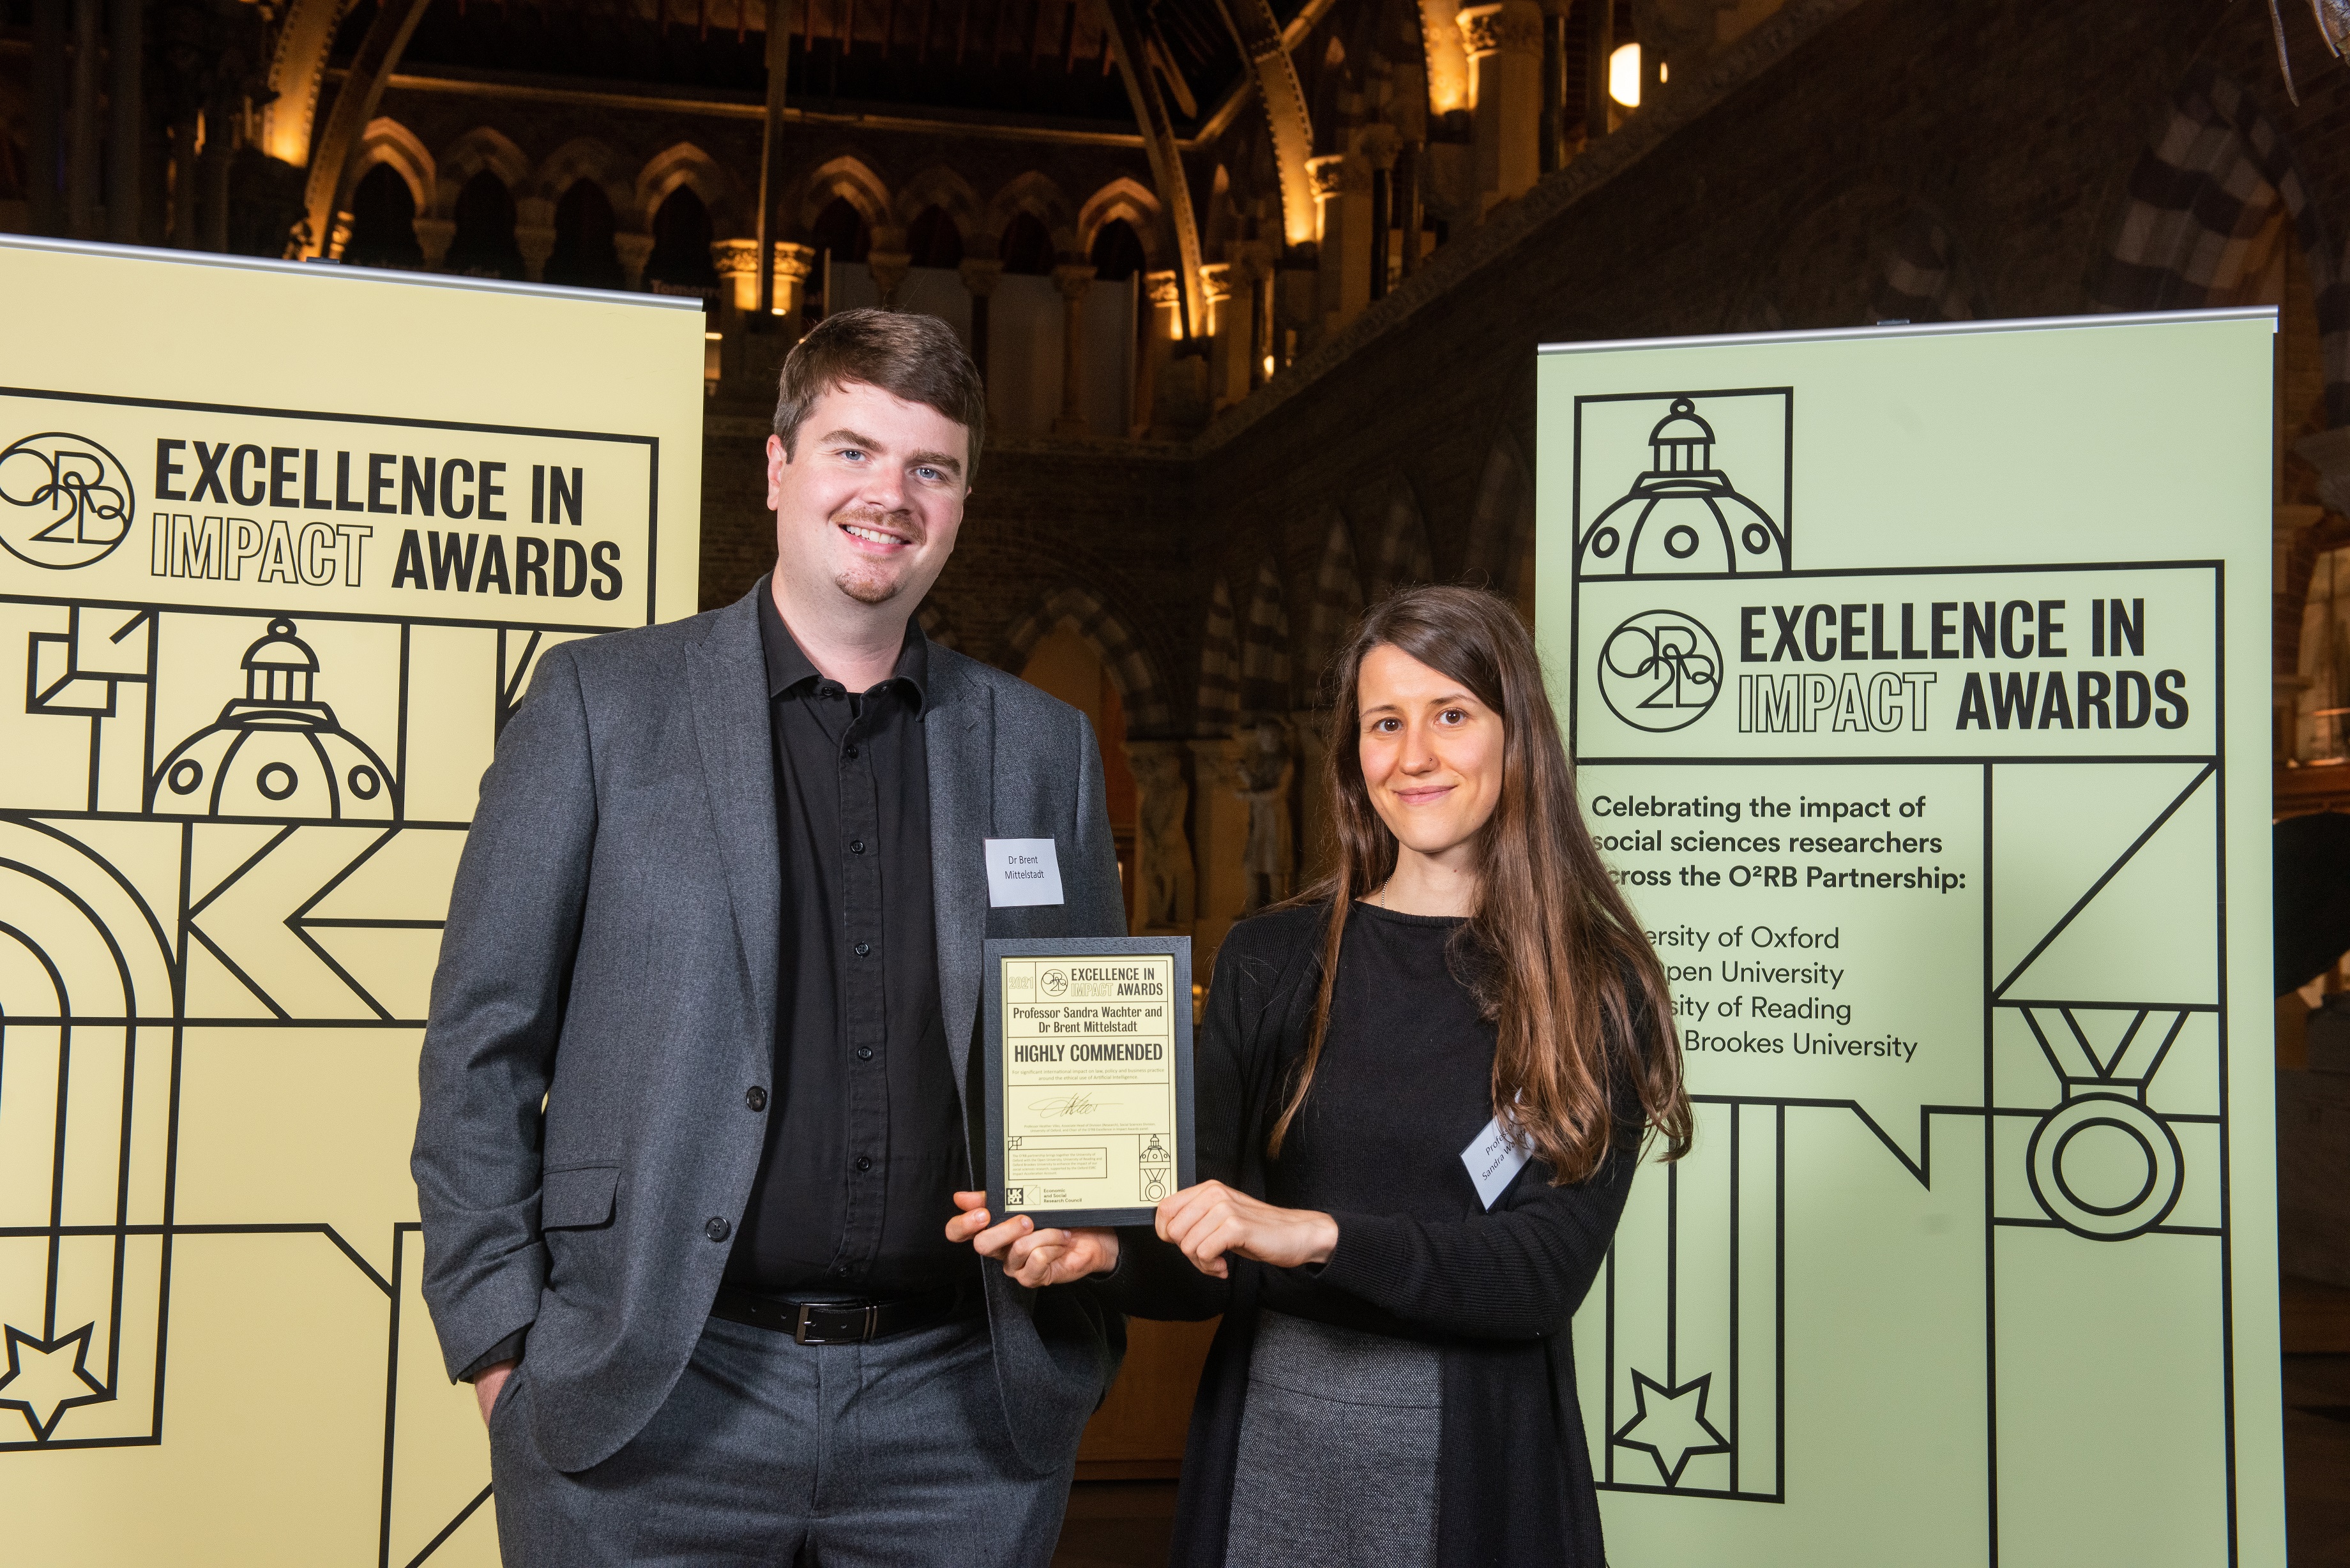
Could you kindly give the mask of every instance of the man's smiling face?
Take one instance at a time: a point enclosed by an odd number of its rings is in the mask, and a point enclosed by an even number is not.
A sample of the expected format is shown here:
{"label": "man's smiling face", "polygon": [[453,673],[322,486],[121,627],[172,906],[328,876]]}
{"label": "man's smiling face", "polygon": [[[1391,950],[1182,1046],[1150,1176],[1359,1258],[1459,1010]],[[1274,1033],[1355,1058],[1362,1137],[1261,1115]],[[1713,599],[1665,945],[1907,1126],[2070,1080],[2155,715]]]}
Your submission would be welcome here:
{"label": "man's smiling face", "polygon": [[933,584],[955,545],[967,491],[969,431],[926,404],[907,401],[870,384],[849,382],[828,389],[810,408],[788,454],[780,437],[770,437],[767,451],[767,504],[777,515],[778,573],[798,595],[815,593],[823,583],[863,605],[879,607],[897,601],[908,614]]}

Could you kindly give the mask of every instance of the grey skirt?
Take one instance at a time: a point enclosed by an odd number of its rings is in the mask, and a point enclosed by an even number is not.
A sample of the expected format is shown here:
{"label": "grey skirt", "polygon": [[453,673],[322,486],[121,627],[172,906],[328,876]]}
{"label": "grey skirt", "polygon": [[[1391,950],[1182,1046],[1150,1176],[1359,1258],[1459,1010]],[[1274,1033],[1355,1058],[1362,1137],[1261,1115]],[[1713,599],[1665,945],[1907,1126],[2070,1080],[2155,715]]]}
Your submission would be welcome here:
{"label": "grey skirt", "polygon": [[1227,1568],[1429,1568],[1435,1563],[1437,1476],[1441,1409],[1440,1351],[1431,1346],[1263,1311],[1259,1312],[1238,1449],[1226,1555]]}

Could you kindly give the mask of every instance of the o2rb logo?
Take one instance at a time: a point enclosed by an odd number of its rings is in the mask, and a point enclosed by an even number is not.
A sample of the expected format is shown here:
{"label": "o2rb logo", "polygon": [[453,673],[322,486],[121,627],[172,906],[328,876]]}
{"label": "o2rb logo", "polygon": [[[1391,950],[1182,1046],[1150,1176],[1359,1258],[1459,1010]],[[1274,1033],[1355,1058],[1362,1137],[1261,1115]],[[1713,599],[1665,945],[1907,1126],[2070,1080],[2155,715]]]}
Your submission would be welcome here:
{"label": "o2rb logo", "polygon": [[22,438],[0,452],[0,547],[30,565],[49,569],[70,569],[93,564],[111,552],[128,535],[135,516],[136,498],[128,472],[113,455],[96,442],[65,432],[45,432]]}
{"label": "o2rb logo", "polygon": [[1645,732],[1667,732],[1684,728],[1704,715],[1721,694],[1724,665],[1718,643],[1703,624],[1679,611],[1652,609],[1629,617],[1610,634],[1600,650],[1596,682],[1608,708],[1623,722]]}

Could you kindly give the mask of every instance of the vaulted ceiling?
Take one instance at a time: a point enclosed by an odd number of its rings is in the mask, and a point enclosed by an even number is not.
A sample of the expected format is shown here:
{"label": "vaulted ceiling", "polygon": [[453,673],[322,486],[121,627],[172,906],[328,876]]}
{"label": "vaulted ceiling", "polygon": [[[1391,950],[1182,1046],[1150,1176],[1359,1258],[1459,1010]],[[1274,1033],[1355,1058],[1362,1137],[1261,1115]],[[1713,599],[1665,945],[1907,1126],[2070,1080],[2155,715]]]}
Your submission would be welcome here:
{"label": "vaulted ceiling", "polygon": [[[1118,73],[1102,0],[782,0],[772,8],[788,32],[786,101],[811,106],[837,104],[1134,128],[1132,99]],[[769,6],[765,0],[432,0],[401,56],[401,69],[490,73],[764,96]],[[1189,136],[1245,80],[1249,67],[1222,0],[1142,0],[1132,8],[1174,130]],[[341,23],[335,49],[338,64],[349,59],[377,16],[380,0],[362,0]],[[1304,0],[1277,0],[1274,17],[1285,22]]]}

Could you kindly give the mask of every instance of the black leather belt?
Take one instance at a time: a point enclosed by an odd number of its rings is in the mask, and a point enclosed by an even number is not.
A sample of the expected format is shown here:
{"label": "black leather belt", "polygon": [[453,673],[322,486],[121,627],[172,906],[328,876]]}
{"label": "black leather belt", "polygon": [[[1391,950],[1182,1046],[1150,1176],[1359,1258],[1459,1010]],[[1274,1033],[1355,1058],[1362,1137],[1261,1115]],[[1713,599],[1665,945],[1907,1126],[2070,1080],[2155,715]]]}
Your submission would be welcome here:
{"label": "black leather belt", "polygon": [[713,1317],[789,1334],[802,1345],[861,1343],[932,1326],[961,1314],[964,1293],[952,1288],[897,1299],[797,1303],[722,1286],[710,1313]]}

